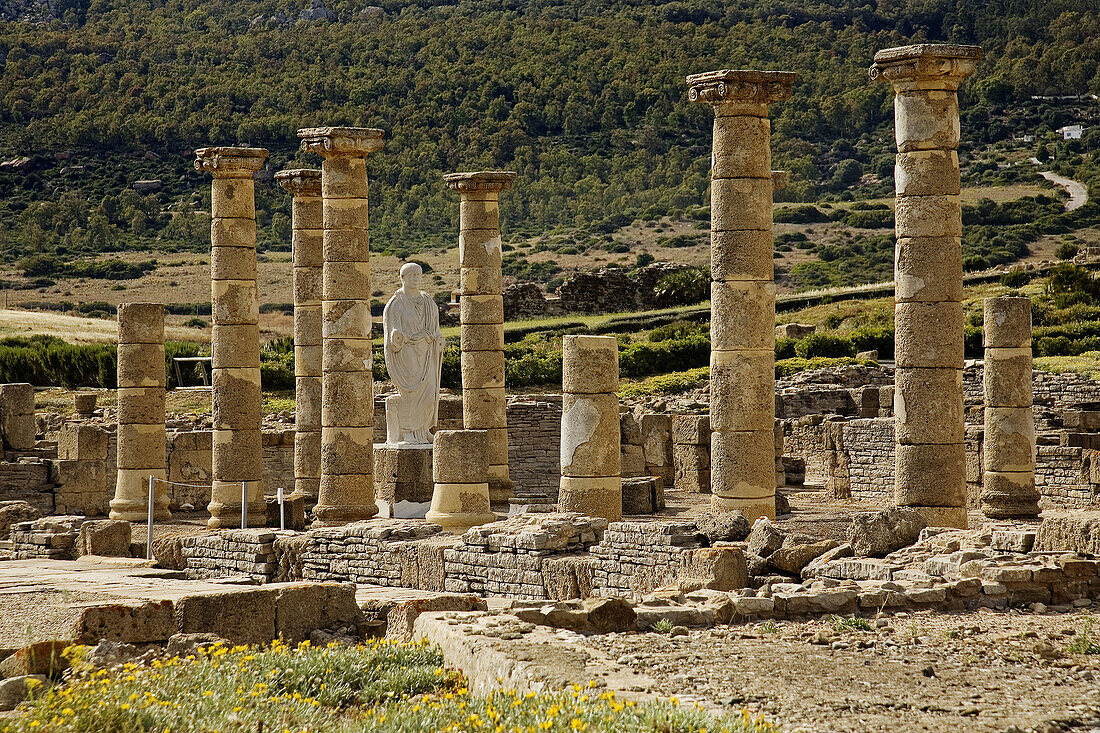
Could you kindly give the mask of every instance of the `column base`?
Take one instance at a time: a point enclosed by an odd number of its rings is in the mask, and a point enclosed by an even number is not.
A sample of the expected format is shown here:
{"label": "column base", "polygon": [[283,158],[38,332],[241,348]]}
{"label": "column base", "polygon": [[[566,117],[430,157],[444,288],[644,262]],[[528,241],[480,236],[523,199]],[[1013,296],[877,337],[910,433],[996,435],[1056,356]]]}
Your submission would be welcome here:
{"label": "column base", "polygon": [[373,449],[375,496],[380,516],[400,518],[423,518],[433,499],[434,486],[432,468],[433,447],[411,444],[375,444]]}
{"label": "column base", "polygon": [[1035,477],[1033,471],[1019,472],[1004,472],[985,470],[983,477],[983,485],[980,497],[981,510],[985,516],[996,519],[1009,518],[1034,518],[1039,516],[1041,494],[1035,489]]}
{"label": "column base", "polygon": [[497,515],[489,510],[488,483],[468,484],[440,483],[435,485],[431,508],[425,515],[426,521],[440,526],[446,532],[453,534],[461,534],[472,527],[497,520]]}
{"label": "column base", "polygon": [[905,508],[917,510],[925,519],[930,527],[949,527],[959,529],[968,529],[967,509],[963,507],[939,507],[909,506]]}
{"label": "column base", "polygon": [[109,503],[110,509],[109,518],[113,520],[122,520],[137,523],[148,522],[148,478],[151,474],[157,481],[154,485],[154,521],[164,521],[171,518],[167,488],[163,482],[167,472],[163,469],[118,469],[117,474],[115,492],[115,497]]}
{"label": "column base", "polygon": [[313,511],[314,521],[310,526],[314,528],[340,526],[372,518],[378,514],[378,508],[376,504],[366,505],[327,505],[317,504]]}
{"label": "column base", "polygon": [[711,508],[717,512],[723,512],[740,511],[751,525],[762,516],[774,521],[776,516],[775,501],[775,496],[760,498],[747,498],[725,497],[714,495],[711,500]]}
{"label": "column base", "polygon": [[[208,529],[241,529],[241,505],[217,503],[211,502],[207,507],[211,515],[207,522]],[[266,503],[255,503],[249,502],[248,508],[247,527],[267,527],[267,512]]]}
{"label": "column base", "polygon": [[311,511],[318,501],[319,487],[320,480],[316,477],[299,477],[295,479],[295,488],[291,495],[293,497],[301,497],[304,499],[306,512]]}
{"label": "column base", "polygon": [[574,477],[562,476],[560,480],[558,510],[564,512],[577,512],[585,515],[604,518],[610,521],[620,521],[622,517],[622,477]]}

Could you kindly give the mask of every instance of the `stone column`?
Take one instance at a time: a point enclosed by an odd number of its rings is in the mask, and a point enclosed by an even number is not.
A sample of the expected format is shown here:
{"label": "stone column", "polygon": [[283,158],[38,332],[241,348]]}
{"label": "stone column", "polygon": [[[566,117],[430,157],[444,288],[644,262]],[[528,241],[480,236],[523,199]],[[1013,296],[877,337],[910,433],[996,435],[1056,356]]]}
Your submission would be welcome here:
{"label": "stone column", "polygon": [[714,110],[711,186],[711,375],[710,379],[712,507],[721,511],[740,510],[751,523],[760,516],[775,518],[774,381],[775,298],[772,226],[773,173],[771,167],[768,104],[789,98],[796,75],[789,72],[741,71],[724,70],[688,76],[690,100],[710,104]]}
{"label": "stone column", "polygon": [[461,346],[461,367],[463,394],[463,422],[465,429],[488,430],[490,498],[494,507],[505,511],[514,492],[508,466],[503,325],[502,245],[499,224],[498,196],[500,192],[510,189],[516,173],[503,171],[452,173],[444,176],[444,181],[461,196],[459,250],[461,274],[460,292]]}
{"label": "stone column", "polygon": [[488,430],[438,430],[434,435],[433,456],[434,491],[430,508],[425,517],[427,521],[439,525],[448,533],[461,534],[473,526],[495,521],[497,517],[490,509],[488,474]]}
{"label": "stone column", "polygon": [[117,394],[118,398],[117,471],[115,494],[110,503],[110,519],[142,522],[147,519],[148,503],[148,482],[150,474],[157,480],[154,485],[154,519],[161,520],[170,518],[168,488],[166,482],[166,437],[165,414],[166,364],[164,341],[164,309],[161,304],[145,303],[125,303],[118,306],[118,337]]}
{"label": "stone column", "polygon": [[895,133],[898,151],[896,167],[895,347],[895,502],[919,510],[932,526],[967,527],[962,371],[963,363],[963,333],[960,181],[957,151],[960,133],[957,88],[973,71],[982,54],[980,47],[946,45],[918,45],[880,50],[870,71],[871,79],[885,78],[895,89]]}
{"label": "stone column", "polygon": [[213,174],[212,191],[211,275],[212,303],[212,380],[213,442],[212,479],[209,528],[241,527],[242,485],[247,488],[249,524],[263,526],[265,509],[262,480],[261,398],[256,253],[256,232],[253,173],[261,168],[269,153],[265,149],[216,147],[196,150],[196,169]]}
{"label": "stone column", "polygon": [[1040,495],[1035,486],[1035,432],[1032,408],[1033,399],[1031,298],[1008,296],[984,299],[984,335],[985,355],[984,378],[984,464],[981,508],[986,517],[997,518],[1038,516]]}
{"label": "stone column", "polygon": [[321,466],[318,501],[314,509],[315,526],[334,526],[369,518],[377,513],[373,477],[373,395],[368,216],[368,186],[365,156],[382,148],[382,129],[324,127],[298,130],[302,150],[322,155],[323,236]]}
{"label": "stone column", "polygon": [[558,507],[560,511],[578,512],[617,521],[622,518],[621,435],[617,390],[619,374],[617,338],[604,336],[577,336],[564,336],[563,353],[563,391],[561,439],[561,475]]}
{"label": "stone column", "polygon": [[293,272],[295,370],[295,454],[294,461],[295,487],[293,495],[303,497],[308,512],[317,502],[321,471],[321,459],[322,339],[321,330],[322,276],[323,272],[321,170],[297,169],[278,172],[275,177],[292,196],[292,250]]}

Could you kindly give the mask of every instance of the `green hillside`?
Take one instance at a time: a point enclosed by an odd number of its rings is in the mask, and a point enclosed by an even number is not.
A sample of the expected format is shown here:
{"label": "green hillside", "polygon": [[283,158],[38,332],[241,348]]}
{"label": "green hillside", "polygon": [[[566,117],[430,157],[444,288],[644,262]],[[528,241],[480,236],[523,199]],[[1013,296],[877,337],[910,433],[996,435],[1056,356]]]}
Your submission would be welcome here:
{"label": "green hillside", "polygon": [[[1022,131],[1042,136],[1082,115],[1096,117],[1096,102],[1073,106],[1030,100],[1030,96],[1100,93],[1100,15],[1093,0],[910,0],[610,2],[490,1],[383,3],[371,9],[350,0],[327,0],[336,21],[295,22],[307,0],[62,0],[53,22],[0,21],[0,153],[15,164],[0,167],[0,259],[21,262],[30,276],[62,274],[83,256],[119,250],[164,251],[206,248],[208,199],[204,178],[191,169],[191,149],[208,144],[244,144],[270,147],[272,169],[319,162],[296,151],[296,129],[320,124],[376,126],[386,130],[386,148],[370,157],[373,238],[377,249],[403,254],[453,241],[458,206],[439,178],[452,170],[510,168],[521,176],[501,205],[510,237],[570,230],[584,246],[600,247],[624,223],[686,214],[705,223],[711,110],[687,102],[684,75],[726,66],[786,69],[800,73],[793,99],[773,106],[774,166],[792,171],[787,200],[814,202],[889,195],[893,148],[889,85],[869,83],[866,70],[876,49],[917,41],[980,43],[988,55],[964,93],[964,175],[981,177],[976,155]],[[262,247],[286,248],[290,207],[281,189],[271,183],[257,188]],[[1059,171],[1094,182],[1100,128],[1079,141],[1051,148]],[[1021,246],[988,232],[966,246],[987,264],[1013,259]],[[106,263],[101,277],[140,277],[141,266]],[[161,179],[160,192],[138,195],[133,182]],[[1092,202],[1074,222],[1097,216]],[[0,9],[17,16],[26,1]],[[867,245],[886,252],[891,242]]]}

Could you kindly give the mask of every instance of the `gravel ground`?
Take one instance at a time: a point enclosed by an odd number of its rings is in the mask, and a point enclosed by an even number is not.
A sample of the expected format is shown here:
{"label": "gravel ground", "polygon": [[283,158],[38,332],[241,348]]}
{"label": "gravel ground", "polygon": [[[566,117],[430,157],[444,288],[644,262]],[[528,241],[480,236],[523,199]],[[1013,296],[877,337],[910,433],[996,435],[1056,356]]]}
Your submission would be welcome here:
{"label": "gravel ground", "polygon": [[[583,642],[658,682],[648,691],[714,707],[743,707],[764,714],[788,731],[992,731],[1011,732],[1100,731],[1100,615],[1090,608],[1069,614],[978,611],[965,614],[903,613],[867,621],[870,630],[842,624],[839,619],[796,622],[767,622],[745,627],[720,627],[708,630],[675,629],[681,636],[616,634],[589,637]],[[1092,655],[1075,651],[1073,645],[1090,636],[1096,646]]]}

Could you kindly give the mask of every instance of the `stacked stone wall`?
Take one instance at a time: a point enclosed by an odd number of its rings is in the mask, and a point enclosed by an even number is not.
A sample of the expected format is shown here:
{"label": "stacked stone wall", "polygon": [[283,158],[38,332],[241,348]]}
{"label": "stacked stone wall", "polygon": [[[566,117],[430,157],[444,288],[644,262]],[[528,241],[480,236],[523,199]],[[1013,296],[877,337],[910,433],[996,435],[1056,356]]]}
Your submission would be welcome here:
{"label": "stacked stone wall", "polygon": [[658,587],[674,583],[679,578],[683,554],[702,546],[694,523],[676,522],[616,522],[609,525],[600,544],[590,550],[596,558],[593,580],[593,594],[597,596],[628,596],[648,593]]}

